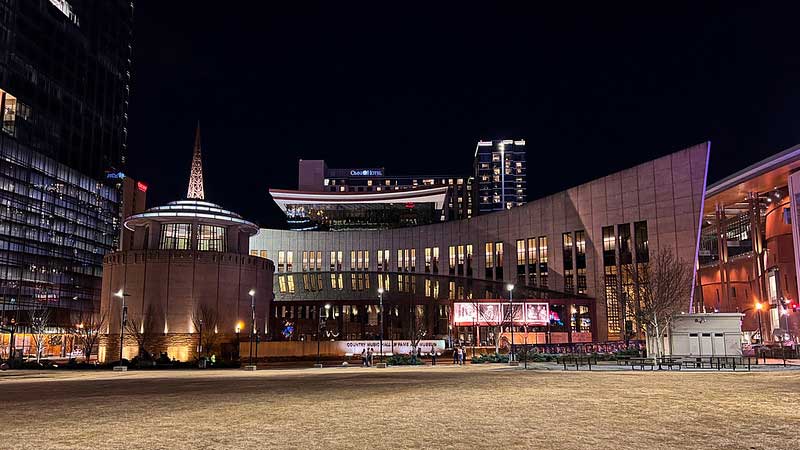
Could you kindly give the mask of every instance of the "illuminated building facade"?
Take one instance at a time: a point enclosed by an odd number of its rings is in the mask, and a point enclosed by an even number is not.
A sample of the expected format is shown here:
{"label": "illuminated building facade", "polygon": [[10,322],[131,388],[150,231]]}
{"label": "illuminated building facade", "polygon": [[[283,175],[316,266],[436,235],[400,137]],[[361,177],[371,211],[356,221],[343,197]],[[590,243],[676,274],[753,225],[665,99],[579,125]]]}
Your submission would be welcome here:
{"label": "illuminated building facade", "polygon": [[[128,177],[120,171],[124,163],[131,58],[133,5],[131,1],[38,0],[0,2],[0,111],[3,115],[0,130],[0,323],[6,333],[12,321],[20,327],[13,348],[29,354],[31,340],[24,336],[34,311],[51,310],[50,326],[63,328],[74,324],[72,317],[81,311],[96,311],[100,301],[102,257],[122,246],[121,216],[143,210],[147,186]],[[10,335],[0,334],[3,356],[8,354]],[[60,351],[62,357],[67,349],[63,344]]]}
{"label": "illuminated building facade", "polygon": [[17,139],[19,143],[92,178],[101,179],[108,170],[122,170],[125,160],[127,133],[127,116],[130,85],[132,52],[133,2],[129,0],[35,0],[0,2],[0,100],[2,104],[2,132]]}
{"label": "illuminated building facade", "polygon": [[130,235],[130,246],[104,257],[100,314],[107,320],[98,355],[101,361],[112,361],[118,359],[122,316],[126,317],[123,356],[128,359],[138,356],[139,340],[147,336],[146,351],[157,356],[164,351],[171,358],[185,361],[196,357],[202,340],[208,348],[208,352],[232,354],[238,351],[237,341],[243,332],[245,341],[253,330],[260,336],[267,331],[266,312],[272,299],[273,263],[266,259],[248,255],[249,238],[257,232],[257,226],[238,215],[204,199],[204,194],[198,132],[188,193],[194,198],[176,201],[129,216],[124,221],[124,227]]}
{"label": "illuminated building facade", "polygon": [[[742,327],[747,343],[790,344],[800,342],[800,314],[798,310],[798,237],[798,202],[800,198],[800,146],[795,146],[746,168],[709,186],[705,201],[703,223],[698,255],[697,293],[702,300],[698,306],[708,312],[744,312]],[[761,330],[759,330],[759,314],[761,318]]]}
{"label": "illuminated building facade", "polygon": [[[493,284],[495,298],[502,294],[502,287],[509,282],[525,288],[552,291],[565,298],[592,299],[585,305],[593,314],[593,341],[623,339],[639,331],[622,306],[633,287],[623,275],[628,268],[647,261],[652,253],[666,247],[688,264],[695,260],[710,146],[703,143],[634,167],[516,207],[477,216],[469,219],[402,228],[330,232],[318,231],[304,232],[262,229],[250,241],[250,254],[276,261],[277,275],[322,273],[323,282],[340,272],[389,274],[393,280],[389,290],[401,289],[402,283],[393,278],[399,275],[412,276],[422,284],[427,277],[443,277],[466,281],[475,280]],[[529,292],[518,300],[536,303],[537,293]],[[292,304],[275,300],[273,314],[283,314],[279,308]],[[466,289],[461,294],[456,288],[453,299],[468,301]],[[575,322],[562,318],[572,313],[571,308],[560,316],[565,323]],[[374,297],[377,278],[370,287]]]}
{"label": "illuminated building facade", "polygon": [[477,209],[480,214],[507,209],[523,205],[526,201],[527,190],[526,173],[526,149],[524,140],[512,140],[478,141],[474,157],[474,167],[475,175],[474,186]]}
{"label": "illuminated building facade", "polygon": [[298,190],[306,192],[352,193],[380,193],[446,187],[446,196],[444,204],[438,208],[440,221],[469,218],[474,215],[475,209],[471,177],[447,175],[388,175],[384,168],[348,168],[342,169],[328,168],[324,160],[299,160],[299,177]]}
{"label": "illuminated building facade", "polygon": [[314,192],[271,189],[269,193],[276,203],[286,215],[289,229],[297,231],[330,231],[384,229],[424,225],[439,222],[447,200],[448,186],[440,186],[407,190],[372,192]]}

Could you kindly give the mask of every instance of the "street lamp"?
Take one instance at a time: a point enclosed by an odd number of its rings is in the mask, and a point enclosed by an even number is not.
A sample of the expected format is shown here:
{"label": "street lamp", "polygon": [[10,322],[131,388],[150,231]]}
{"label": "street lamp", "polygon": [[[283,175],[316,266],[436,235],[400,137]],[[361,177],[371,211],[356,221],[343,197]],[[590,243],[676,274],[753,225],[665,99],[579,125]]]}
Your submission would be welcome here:
{"label": "street lamp", "polygon": [[[322,367],[320,359],[320,347],[321,335],[322,313],[322,307],[318,307],[318,318],[317,341],[318,345],[317,352],[317,361],[314,367],[320,368]],[[327,316],[327,311],[330,310],[331,305],[327,303],[324,306]]]}
{"label": "street lamp", "polygon": [[113,295],[121,299],[120,328],[120,338],[119,361],[119,367],[122,367],[123,352],[124,338],[124,327],[126,320],[127,313],[127,309],[125,305],[125,297],[130,296],[130,294],[124,293],[124,289],[121,289]]}
{"label": "street lamp", "polygon": [[511,336],[510,357],[509,361],[512,362],[514,361],[514,325],[513,320],[514,322],[513,299],[513,291],[515,287],[514,284],[508,283],[506,288],[509,293],[510,313]]}
{"label": "street lamp", "polygon": [[384,289],[381,287],[379,287],[377,292],[378,292],[379,297],[380,319],[379,317],[380,323],[380,354],[381,362],[383,362],[383,335],[384,327],[383,320],[384,316],[383,299]]}
{"label": "street lamp", "polygon": [[253,344],[254,334],[256,331],[255,320],[256,322],[255,309],[255,290],[251,289],[248,294],[251,298],[251,328],[249,338],[250,336],[249,345],[249,365],[253,366]]}
{"label": "street lamp", "polygon": [[240,332],[243,326],[243,324],[240,320],[236,325],[235,329],[236,335],[236,347],[237,359],[239,359],[240,355],[239,346],[240,348]]}

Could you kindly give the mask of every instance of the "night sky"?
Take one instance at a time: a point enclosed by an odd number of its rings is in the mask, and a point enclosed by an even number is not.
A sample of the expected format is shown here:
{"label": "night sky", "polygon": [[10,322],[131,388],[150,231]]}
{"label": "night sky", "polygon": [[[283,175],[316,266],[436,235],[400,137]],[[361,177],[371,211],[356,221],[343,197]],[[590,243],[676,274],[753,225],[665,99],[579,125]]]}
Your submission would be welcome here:
{"label": "night sky", "polygon": [[756,8],[700,2],[662,4],[658,10],[634,2],[614,9],[574,5],[549,11],[537,3],[469,6],[461,3],[442,5],[397,3],[380,9],[377,3],[330,2],[326,5],[265,2],[213,2],[141,0],[136,2],[133,80],[129,115],[128,174],[149,184],[148,206],[185,197],[196,120],[201,120],[206,197],[265,226],[281,226],[284,220],[267,193],[268,188],[297,188],[297,159],[326,159],[330,167],[385,167],[390,174],[470,174],[477,139],[522,138],[528,142],[528,197],[534,199],[707,140],[713,141],[709,181],[717,180],[754,162],[800,142],[800,38],[797,31],[798,3]]}

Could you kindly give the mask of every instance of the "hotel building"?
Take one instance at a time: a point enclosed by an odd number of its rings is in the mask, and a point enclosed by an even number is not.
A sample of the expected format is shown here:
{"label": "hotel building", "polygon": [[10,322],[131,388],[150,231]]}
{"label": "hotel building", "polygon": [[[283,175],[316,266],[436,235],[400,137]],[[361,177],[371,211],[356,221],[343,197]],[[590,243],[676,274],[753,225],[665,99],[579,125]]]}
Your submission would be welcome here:
{"label": "hotel building", "polygon": [[471,177],[448,175],[389,175],[384,168],[347,168],[343,169],[329,168],[324,160],[299,160],[299,178],[298,189],[302,192],[359,193],[398,192],[436,187],[447,187],[443,206],[439,207],[438,221],[453,220],[471,217],[475,213]]}

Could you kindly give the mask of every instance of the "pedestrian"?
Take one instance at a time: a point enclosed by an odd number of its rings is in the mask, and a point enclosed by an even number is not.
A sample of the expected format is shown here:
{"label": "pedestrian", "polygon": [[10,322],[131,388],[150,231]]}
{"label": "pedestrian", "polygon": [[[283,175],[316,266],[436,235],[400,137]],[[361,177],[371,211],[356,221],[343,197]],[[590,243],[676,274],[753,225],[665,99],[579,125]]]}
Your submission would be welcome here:
{"label": "pedestrian", "polygon": [[365,347],[362,351],[361,355],[362,363],[362,367],[366,367],[367,363],[367,350]]}
{"label": "pedestrian", "polygon": [[431,349],[430,353],[432,361],[432,365],[436,366],[436,346],[434,343],[431,347]]}
{"label": "pedestrian", "polygon": [[463,365],[465,364],[466,355],[466,351],[464,347],[462,346],[460,349],[459,355],[460,357],[460,364]]}
{"label": "pedestrian", "polygon": [[456,346],[456,347],[453,348],[453,363],[454,365],[458,365],[460,360],[459,353],[460,348]]}
{"label": "pedestrian", "polygon": [[368,350],[367,355],[367,367],[371,367],[372,366],[373,358],[373,348],[370,347]]}

